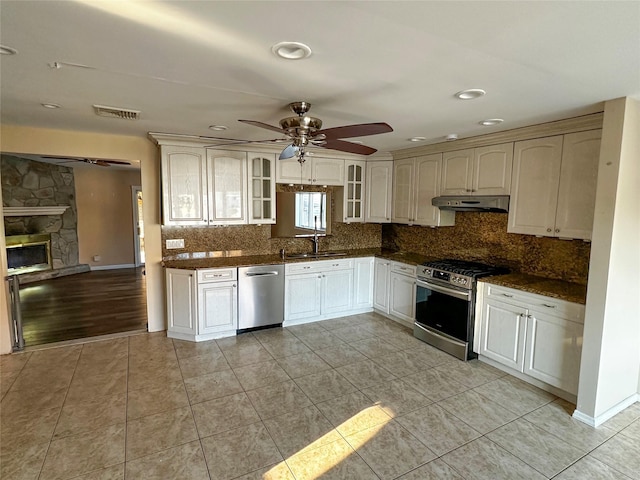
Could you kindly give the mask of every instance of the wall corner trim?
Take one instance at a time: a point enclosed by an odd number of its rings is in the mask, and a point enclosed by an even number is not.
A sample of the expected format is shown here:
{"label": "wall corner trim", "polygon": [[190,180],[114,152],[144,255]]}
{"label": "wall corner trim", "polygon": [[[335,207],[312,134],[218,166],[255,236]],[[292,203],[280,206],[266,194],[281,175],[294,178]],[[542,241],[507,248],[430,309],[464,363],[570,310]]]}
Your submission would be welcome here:
{"label": "wall corner trim", "polygon": [[572,417],[594,428],[599,426],[633,404],[640,401],[640,394],[634,394],[601,414],[595,417],[590,416],[582,412],[575,410]]}

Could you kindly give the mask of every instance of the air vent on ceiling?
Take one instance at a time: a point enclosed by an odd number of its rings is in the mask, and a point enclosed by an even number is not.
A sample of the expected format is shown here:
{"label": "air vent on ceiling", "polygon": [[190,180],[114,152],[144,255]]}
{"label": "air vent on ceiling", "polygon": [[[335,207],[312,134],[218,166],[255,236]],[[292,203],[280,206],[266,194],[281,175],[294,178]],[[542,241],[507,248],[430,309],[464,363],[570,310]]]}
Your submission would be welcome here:
{"label": "air vent on ceiling", "polygon": [[107,117],[124,119],[131,120],[138,120],[140,117],[140,111],[115,107],[106,106],[100,105],[93,105],[94,110],[97,116],[102,116]]}

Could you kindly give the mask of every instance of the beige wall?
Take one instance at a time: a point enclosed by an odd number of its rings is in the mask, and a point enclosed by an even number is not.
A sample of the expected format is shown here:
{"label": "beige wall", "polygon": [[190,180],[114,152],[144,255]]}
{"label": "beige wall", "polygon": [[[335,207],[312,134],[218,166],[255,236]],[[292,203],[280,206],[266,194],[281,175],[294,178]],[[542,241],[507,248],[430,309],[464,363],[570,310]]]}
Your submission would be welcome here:
{"label": "beige wall", "polygon": [[638,382],[640,366],[640,264],[640,212],[638,208],[640,204],[640,167],[639,163],[640,153],[640,102],[625,98],[606,102],[598,179],[585,318],[584,337],[576,417],[597,425],[638,398]]}
{"label": "beige wall", "polygon": [[[101,266],[131,265],[135,264],[132,192],[131,187],[141,185],[141,176],[138,170],[122,170],[97,166],[74,168],[78,225],[79,262],[88,264],[92,267]],[[99,261],[92,260],[95,255],[102,257]]]}
{"label": "beige wall", "polygon": [[[146,273],[148,322],[150,331],[166,330],[164,303],[164,279],[161,265],[159,183],[159,154],[156,146],[146,138],[26,127],[7,125],[2,125],[0,129],[0,151],[13,153],[83,156],[134,161],[140,161],[143,193],[145,197],[144,208],[146,259]],[[7,318],[0,322],[0,353],[8,353],[11,347],[9,338]],[[6,276],[6,260],[0,263],[0,275]],[[5,316],[2,306],[7,299],[3,297],[0,301],[0,309]],[[0,289],[0,295],[6,297],[4,289]]]}

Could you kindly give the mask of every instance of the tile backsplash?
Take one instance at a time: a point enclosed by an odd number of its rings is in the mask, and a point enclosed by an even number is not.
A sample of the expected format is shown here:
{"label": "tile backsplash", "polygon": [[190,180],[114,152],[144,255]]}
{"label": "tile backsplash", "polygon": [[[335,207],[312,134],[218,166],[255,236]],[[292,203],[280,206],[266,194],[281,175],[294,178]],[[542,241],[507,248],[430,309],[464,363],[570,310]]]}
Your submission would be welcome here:
{"label": "tile backsplash", "polygon": [[451,258],[482,262],[494,265],[509,267],[513,271],[583,284],[587,283],[590,249],[590,243],[579,240],[568,240],[507,233],[507,225],[508,215],[503,213],[456,212],[455,226],[435,228],[399,225],[384,225],[382,235],[384,248],[408,251],[439,258]]}

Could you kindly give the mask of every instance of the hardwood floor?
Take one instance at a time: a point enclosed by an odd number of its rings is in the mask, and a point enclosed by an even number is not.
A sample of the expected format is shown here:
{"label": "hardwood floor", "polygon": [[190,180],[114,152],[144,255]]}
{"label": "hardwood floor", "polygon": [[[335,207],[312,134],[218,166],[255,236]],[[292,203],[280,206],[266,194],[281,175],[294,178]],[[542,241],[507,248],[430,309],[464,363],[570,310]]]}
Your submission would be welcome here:
{"label": "hardwood floor", "polygon": [[30,346],[75,339],[142,329],[146,329],[147,321],[145,277],[141,268],[94,271],[22,285],[20,291],[25,345]]}

